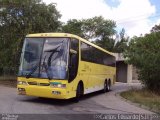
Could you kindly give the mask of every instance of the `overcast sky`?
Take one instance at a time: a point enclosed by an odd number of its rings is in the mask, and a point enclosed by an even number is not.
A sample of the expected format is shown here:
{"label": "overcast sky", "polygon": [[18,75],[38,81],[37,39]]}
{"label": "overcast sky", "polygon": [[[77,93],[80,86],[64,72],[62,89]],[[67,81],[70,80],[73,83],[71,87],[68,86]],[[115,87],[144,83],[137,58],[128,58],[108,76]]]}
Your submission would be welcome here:
{"label": "overcast sky", "polygon": [[57,8],[60,12],[62,15],[61,21],[65,22],[70,19],[75,19],[90,18],[96,16],[102,16],[106,19],[111,19],[117,22],[117,30],[120,30],[121,28],[125,28],[127,34],[131,37],[135,35],[139,36],[141,34],[149,33],[150,29],[156,24],[160,24],[160,0],[42,0],[48,4],[49,3],[57,3]]}

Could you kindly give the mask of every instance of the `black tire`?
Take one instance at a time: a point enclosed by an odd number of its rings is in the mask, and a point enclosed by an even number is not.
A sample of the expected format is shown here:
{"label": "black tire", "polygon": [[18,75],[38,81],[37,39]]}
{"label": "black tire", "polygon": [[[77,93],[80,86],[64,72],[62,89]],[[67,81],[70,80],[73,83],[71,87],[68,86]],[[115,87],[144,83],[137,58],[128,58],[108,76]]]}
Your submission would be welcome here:
{"label": "black tire", "polygon": [[106,82],[105,80],[104,85],[103,93],[107,92],[107,80]]}
{"label": "black tire", "polygon": [[110,91],[110,87],[111,87],[110,81],[105,80],[107,81],[104,82],[104,86],[103,93],[108,92]]}
{"label": "black tire", "polygon": [[107,81],[107,87],[106,85],[107,89],[106,87],[106,92],[109,92],[111,88],[111,84],[110,81],[111,80]]}
{"label": "black tire", "polygon": [[82,95],[82,88],[80,84],[80,82],[77,87],[76,93],[75,102],[79,102]]}

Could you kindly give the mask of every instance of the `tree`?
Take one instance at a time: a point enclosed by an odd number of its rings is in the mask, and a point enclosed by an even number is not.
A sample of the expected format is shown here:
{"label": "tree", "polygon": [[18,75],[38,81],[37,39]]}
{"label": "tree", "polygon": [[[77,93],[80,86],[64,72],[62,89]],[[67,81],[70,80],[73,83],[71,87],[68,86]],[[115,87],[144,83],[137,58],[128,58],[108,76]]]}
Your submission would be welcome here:
{"label": "tree", "polygon": [[113,36],[116,32],[115,29],[116,25],[114,21],[105,19],[101,16],[97,17],[95,17],[87,19],[77,20],[73,19],[68,21],[67,24],[63,25],[62,30],[64,32],[72,33],[80,36],[84,38],[92,41],[95,40],[94,43],[108,50],[113,51],[115,40],[114,42]]}
{"label": "tree", "polygon": [[89,39],[89,37],[92,41],[94,38],[95,42],[94,43],[103,48],[110,51],[113,51],[114,47],[115,41],[113,38],[113,36],[114,36],[116,32],[115,29],[116,25],[114,21],[110,20],[107,20],[105,19],[101,16],[97,17],[94,17],[90,19],[84,20],[85,22],[85,24],[83,28],[82,28],[84,32],[84,36]]}
{"label": "tree", "polygon": [[129,42],[129,46],[124,55],[127,59],[127,62],[131,64],[132,64],[138,68],[139,78],[144,84],[147,88],[156,92],[160,94],[160,66],[160,33],[158,32],[154,32],[150,34],[147,34],[143,37],[133,37],[130,43]]}
{"label": "tree", "polygon": [[107,20],[105,19],[101,16],[97,17],[94,17],[89,19],[83,20],[84,24],[82,27],[82,29],[84,32],[84,36],[89,39],[95,39],[95,38],[99,39],[108,38],[112,37],[115,33],[116,32],[115,29],[116,25],[114,21],[110,20]]}
{"label": "tree", "polygon": [[160,24],[158,25],[154,25],[156,26],[152,27],[151,32],[160,32]]}
{"label": "tree", "polygon": [[1,42],[0,47],[0,57],[1,55],[0,63],[0,67],[16,67],[19,60],[19,54],[17,53],[20,53],[23,41],[25,35],[30,33],[53,32],[58,31],[61,25],[61,23],[59,20],[60,16],[61,17],[60,13],[56,10],[55,4],[51,4],[47,5],[40,0],[1,0],[0,13],[0,41]]}
{"label": "tree", "polygon": [[83,22],[80,20],[73,19],[68,21],[67,22],[67,23],[62,26],[62,32],[74,34],[79,36],[84,37],[82,29]]}
{"label": "tree", "polygon": [[129,39],[130,38],[125,36],[125,31],[126,30],[122,29],[119,34],[118,37],[119,39],[115,45],[114,50],[114,52],[119,53],[123,53],[128,46],[127,44],[129,40]]}

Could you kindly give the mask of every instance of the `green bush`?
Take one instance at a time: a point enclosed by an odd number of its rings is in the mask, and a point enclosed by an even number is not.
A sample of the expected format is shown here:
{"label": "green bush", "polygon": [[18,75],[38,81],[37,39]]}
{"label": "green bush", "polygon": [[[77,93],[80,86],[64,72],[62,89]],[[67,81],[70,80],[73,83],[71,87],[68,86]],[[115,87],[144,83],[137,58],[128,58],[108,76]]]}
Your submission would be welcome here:
{"label": "green bush", "polygon": [[138,68],[139,79],[140,79],[145,86],[151,90],[156,91],[154,92],[160,93],[160,32],[154,32],[150,34],[147,34],[143,37],[133,37],[130,42],[129,45],[129,46],[125,52],[124,55],[127,59],[127,62],[130,64],[132,64]]}

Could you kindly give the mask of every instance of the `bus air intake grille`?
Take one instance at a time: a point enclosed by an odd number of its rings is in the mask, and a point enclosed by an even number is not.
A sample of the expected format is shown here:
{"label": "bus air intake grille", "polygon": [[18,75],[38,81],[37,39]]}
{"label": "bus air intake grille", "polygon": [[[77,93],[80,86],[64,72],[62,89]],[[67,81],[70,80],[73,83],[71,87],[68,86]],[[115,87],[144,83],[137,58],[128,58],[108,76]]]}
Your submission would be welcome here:
{"label": "bus air intake grille", "polygon": [[38,85],[43,86],[50,86],[50,84],[48,83],[41,83]]}
{"label": "bus air intake grille", "polygon": [[28,82],[29,85],[37,85],[37,82]]}

